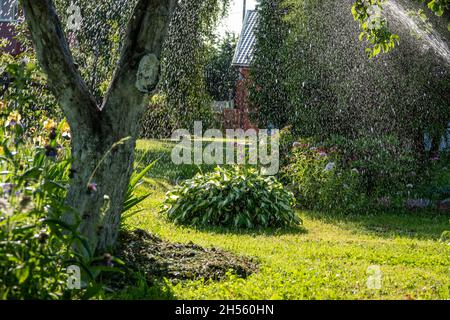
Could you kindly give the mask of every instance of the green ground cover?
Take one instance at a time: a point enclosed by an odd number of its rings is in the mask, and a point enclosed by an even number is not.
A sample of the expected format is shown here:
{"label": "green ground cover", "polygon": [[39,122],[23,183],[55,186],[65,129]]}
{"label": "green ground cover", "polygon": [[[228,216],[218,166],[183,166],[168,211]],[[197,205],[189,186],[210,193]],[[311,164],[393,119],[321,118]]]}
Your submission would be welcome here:
{"label": "green ground cover", "polygon": [[[164,298],[187,299],[446,299],[450,298],[450,247],[448,241],[441,241],[441,233],[448,228],[449,216],[432,211],[412,212],[388,212],[377,214],[361,213],[357,215],[333,214],[297,211],[303,221],[303,227],[289,229],[246,231],[216,228],[200,229],[174,225],[158,213],[165,194],[176,182],[190,177],[197,172],[212,169],[208,167],[200,168],[194,165],[175,166],[170,162],[171,142],[146,140],[138,142],[138,161],[142,165],[159,158],[156,165],[140,187],[139,192],[151,192],[151,196],[142,204],[143,211],[125,222],[129,227],[144,229],[168,241],[184,243],[192,242],[205,247],[217,247],[241,255],[253,257],[259,262],[259,271],[244,279],[231,275],[220,282],[196,280],[174,283],[168,281],[158,290],[141,287],[132,288],[121,294],[121,298],[154,298],[160,296]],[[367,269],[374,265],[379,266],[382,273],[382,285],[380,290],[369,289],[366,283],[369,276]]]}

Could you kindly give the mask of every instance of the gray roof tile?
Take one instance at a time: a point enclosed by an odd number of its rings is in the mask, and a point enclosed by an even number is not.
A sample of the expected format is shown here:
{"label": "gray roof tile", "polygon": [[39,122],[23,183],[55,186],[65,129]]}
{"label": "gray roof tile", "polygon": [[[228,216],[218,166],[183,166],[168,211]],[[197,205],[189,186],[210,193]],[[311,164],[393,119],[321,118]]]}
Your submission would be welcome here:
{"label": "gray roof tile", "polygon": [[245,18],[242,30],[239,41],[233,60],[232,64],[235,66],[248,67],[251,63],[253,58],[253,54],[256,41],[255,31],[257,26],[258,18],[258,14],[256,10],[248,10]]}

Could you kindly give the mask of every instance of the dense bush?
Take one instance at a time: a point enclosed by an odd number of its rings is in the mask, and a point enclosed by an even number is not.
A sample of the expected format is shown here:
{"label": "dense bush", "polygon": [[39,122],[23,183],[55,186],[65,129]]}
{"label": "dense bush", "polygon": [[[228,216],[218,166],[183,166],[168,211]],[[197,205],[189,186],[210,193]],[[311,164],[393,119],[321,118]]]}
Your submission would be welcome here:
{"label": "dense bush", "polygon": [[280,167],[282,167],[286,166],[289,162],[293,154],[293,145],[296,141],[296,135],[292,127],[293,126],[288,126],[279,131],[279,143]]}
{"label": "dense bush", "polygon": [[148,107],[143,116],[141,120],[141,124],[140,137],[150,139],[163,139],[170,138],[172,134],[176,129],[176,122],[172,116],[170,116],[171,112],[169,107],[167,105],[165,97],[163,94],[155,94],[151,99]]}
{"label": "dense bush", "polygon": [[[121,36],[126,32],[127,25],[137,1],[138,0],[104,0],[96,2],[85,0],[68,1],[64,0],[55,0],[54,2],[64,30],[68,36],[68,40],[73,57],[82,76],[86,81],[87,85],[98,101],[104,96],[116,66],[116,62],[120,56],[123,40]],[[79,6],[81,10],[82,19],[79,30],[74,31],[70,18],[74,13],[68,8],[74,4]]]}
{"label": "dense bush", "polygon": [[389,136],[382,139],[367,138],[351,139],[335,137],[323,143],[315,143],[312,139],[294,143],[292,153],[291,162],[283,170],[284,179],[288,181],[302,200],[302,204],[308,208],[316,209],[357,210],[379,204],[391,205],[394,200],[399,200],[408,195],[408,187],[417,179],[416,166],[411,149],[400,144],[397,139]]}
{"label": "dense bush", "polygon": [[[84,243],[82,239],[74,229],[64,224],[60,219],[60,207],[46,204],[51,200],[35,201],[28,195],[13,197],[16,199],[0,199],[1,212],[0,217],[0,299],[51,299],[83,297],[87,285],[83,285],[83,290],[69,290],[68,285],[69,274],[66,268],[72,265],[82,266],[87,262],[83,256],[77,256],[70,246]],[[55,187],[50,179],[40,187],[39,192],[46,193],[54,191]],[[59,170],[55,168],[55,172]]]}
{"label": "dense bush", "polygon": [[264,177],[259,175],[256,169],[236,166],[230,168],[218,168],[213,172],[205,174],[198,174],[192,179],[183,182],[167,194],[162,212],[170,219],[177,223],[200,226],[223,226],[239,228],[273,227],[280,226],[297,225],[301,223],[294,210],[294,197],[273,177]]}
{"label": "dense bush", "polygon": [[238,40],[234,33],[226,33],[225,38],[218,40],[216,40],[214,44],[210,45],[208,49],[208,60],[205,69],[205,81],[206,89],[208,93],[214,101],[226,101],[231,99],[235,95],[236,83],[239,75],[238,71],[232,63]]}
{"label": "dense bush", "polygon": [[387,196],[396,194],[404,190],[406,186],[412,183],[417,179],[418,167],[414,154],[412,145],[402,144],[395,136],[384,136],[380,138],[369,137],[354,139],[347,139],[340,137],[334,137],[327,142],[328,146],[337,148],[337,153],[344,168],[351,169],[358,172],[365,192],[368,196],[377,197]]}

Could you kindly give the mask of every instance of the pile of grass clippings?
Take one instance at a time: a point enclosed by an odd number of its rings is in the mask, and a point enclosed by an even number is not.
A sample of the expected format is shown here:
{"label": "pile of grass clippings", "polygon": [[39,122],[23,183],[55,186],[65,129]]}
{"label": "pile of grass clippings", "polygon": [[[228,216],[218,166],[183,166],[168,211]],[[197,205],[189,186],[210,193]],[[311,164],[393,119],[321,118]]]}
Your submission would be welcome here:
{"label": "pile of grass clippings", "polygon": [[120,246],[115,255],[126,263],[127,268],[145,275],[146,279],[149,283],[165,278],[169,279],[173,281],[202,279],[209,280],[220,280],[224,279],[227,273],[230,272],[240,277],[245,278],[258,270],[258,266],[254,259],[236,255],[216,248],[204,248],[192,243],[187,244],[169,243],[143,230],[137,229],[132,231],[122,232],[119,237]]}

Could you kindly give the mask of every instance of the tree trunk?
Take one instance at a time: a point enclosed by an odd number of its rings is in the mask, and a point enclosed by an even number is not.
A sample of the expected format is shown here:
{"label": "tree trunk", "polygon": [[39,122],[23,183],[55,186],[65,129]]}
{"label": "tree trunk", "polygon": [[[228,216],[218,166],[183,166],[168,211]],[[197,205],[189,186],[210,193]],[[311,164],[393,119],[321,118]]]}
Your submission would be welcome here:
{"label": "tree trunk", "polygon": [[75,210],[66,213],[64,219],[71,223],[79,223],[79,231],[88,239],[91,246],[98,254],[112,249],[116,241],[124,199],[133,167],[135,142],[138,132],[139,119],[148,99],[156,87],[159,79],[162,47],[177,0],[139,0],[135,8],[127,30],[121,56],[110,86],[101,106],[97,105],[75,65],[52,0],[23,0],[22,5],[39,61],[48,77],[48,82],[63,111],[72,130],[72,179],[66,203]]}
{"label": "tree trunk", "polygon": [[[112,250],[117,236],[124,198],[128,185],[133,166],[135,142],[135,135],[124,133],[122,139],[115,135],[109,135],[91,134],[85,131],[80,131],[75,137],[72,142],[72,181],[67,198],[67,205],[77,209],[75,213],[67,214],[65,218],[67,222],[72,223],[80,222],[79,229],[81,233],[88,238],[92,248],[100,253]],[[114,145],[125,137],[133,137],[116,145]]]}
{"label": "tree trunk", "polygon": [[[130,99],[129,95],[123,90],[121,95],[117,93],[108,100],[108,104],[103,108],[102,119],[93,130],[87,130],[83,127],[78,129],[77,124],[72,127],[73,134],[72,147],[72,181],[67,198],[67,204],[76,209],[76,214],[67,214],[65,218],[70,223],[80,222],[79,231],[88,238],[92,248],[99,253],[104,253],[113,249],[117,237],[124,200],[133,168],[135,147],[139,129],[139,119],[144,108],[138,108],[127,113],[122,113],[122,102]],[[120,121],[109,122],[105,118],[120,119]],[[123,114],[114,114],[119,111]]]}

